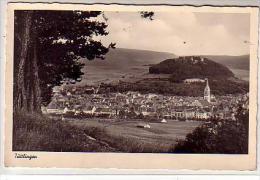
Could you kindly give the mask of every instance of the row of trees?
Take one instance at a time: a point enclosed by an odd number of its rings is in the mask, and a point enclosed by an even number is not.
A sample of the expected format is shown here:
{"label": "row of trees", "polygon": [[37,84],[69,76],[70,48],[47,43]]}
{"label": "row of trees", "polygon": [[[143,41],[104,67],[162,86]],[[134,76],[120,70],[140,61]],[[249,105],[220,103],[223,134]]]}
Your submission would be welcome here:
{"label": "row of trees", "polygon": [[[141,81],[133,83],[131,82],[121,82],[116,85],[108,84],[104,84],[100,89],[99,93],[116,92],[120,92],[137,91],[141,93],[156,93],[168,95],[185,96],[202,96],[205,87],[205,83],[199,83],[201,82],[193,83],[176,83],[168,81],[162,79],[162,80],[145,79]],[[215,95],[239,94],[243,94],[249,92],[249,86],[248,82],[236,82],[231,80],[225,79],[219,79],[215,80],[209,79],[210,89],[211,87],[211,92]]]}

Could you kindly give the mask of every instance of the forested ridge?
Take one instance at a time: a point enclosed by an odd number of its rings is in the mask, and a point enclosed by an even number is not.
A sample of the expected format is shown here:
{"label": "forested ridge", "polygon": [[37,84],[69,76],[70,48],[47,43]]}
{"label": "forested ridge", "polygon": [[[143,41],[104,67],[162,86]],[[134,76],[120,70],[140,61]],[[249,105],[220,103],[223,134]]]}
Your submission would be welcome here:
{"label": "forested ridge", "polygon": [[150,67],[149,69],[149,73],[154,74],[171,74],[171,78],[170,80],[174,82],[181,82],[185,79],[190,78],[203,78],[220,79],[234,77],[234,74],[226,67],[209,59],[200,57],[198,56],[187,56],[185,57],[180,57],[172,59],[168,59]]}

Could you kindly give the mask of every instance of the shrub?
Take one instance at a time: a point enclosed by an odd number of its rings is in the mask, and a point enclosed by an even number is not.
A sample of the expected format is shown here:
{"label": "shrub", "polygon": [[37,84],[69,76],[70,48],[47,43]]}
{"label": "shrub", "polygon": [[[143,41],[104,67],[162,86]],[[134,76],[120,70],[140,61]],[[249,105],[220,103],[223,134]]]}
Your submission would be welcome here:
{"label": "shrub", "polygon": [[248,154],[248,123],[249,119],[248,110],[244,110],[240,107],[236,116],[236,121],[226,120],[228,121],[216,121],[212,120],[211,122],[203,124],[202,126],[198,127],[191,133],[186,136],[185,140],[179,140],[173,149],[169,151],[176,153],[214,153],[237,154]]}

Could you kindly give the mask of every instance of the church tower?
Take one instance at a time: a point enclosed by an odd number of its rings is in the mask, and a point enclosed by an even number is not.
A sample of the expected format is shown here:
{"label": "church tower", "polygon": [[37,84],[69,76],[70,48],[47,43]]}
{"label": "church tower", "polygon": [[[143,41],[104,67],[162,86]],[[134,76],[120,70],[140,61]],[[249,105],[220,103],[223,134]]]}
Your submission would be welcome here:
{"label": "church tower", "polygon": [[207,77],[205,80],[206,82],[206,86],[204,90],[204,99],[208,101],[209,102],[211,102],[210,89]]}

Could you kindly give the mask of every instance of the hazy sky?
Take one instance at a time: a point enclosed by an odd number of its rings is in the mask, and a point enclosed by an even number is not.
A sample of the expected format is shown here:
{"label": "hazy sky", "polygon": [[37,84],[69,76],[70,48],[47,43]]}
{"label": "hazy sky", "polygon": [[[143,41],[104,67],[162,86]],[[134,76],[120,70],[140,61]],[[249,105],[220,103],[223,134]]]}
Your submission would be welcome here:
{"label": "hazy sky", "polygon": [[117,43],[116,47],[121,48],[141,49],[174,53],[177,55],[236,55],[249,54],[250,24],[250,18],[249,14],[205,13],[179,13],[159,12],[155,12],[154,20],[145,19],[141,18],[139,13],[135,12],[105,12],[107,19],[109,35],[104,38],[102,36],[102,42],[106,44],[112,42]]}

